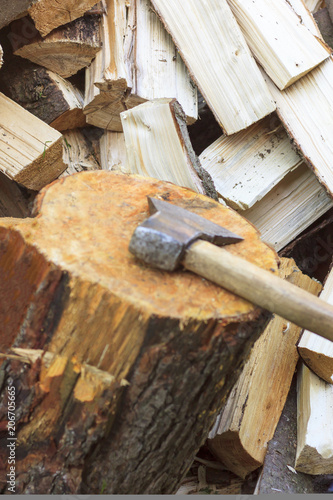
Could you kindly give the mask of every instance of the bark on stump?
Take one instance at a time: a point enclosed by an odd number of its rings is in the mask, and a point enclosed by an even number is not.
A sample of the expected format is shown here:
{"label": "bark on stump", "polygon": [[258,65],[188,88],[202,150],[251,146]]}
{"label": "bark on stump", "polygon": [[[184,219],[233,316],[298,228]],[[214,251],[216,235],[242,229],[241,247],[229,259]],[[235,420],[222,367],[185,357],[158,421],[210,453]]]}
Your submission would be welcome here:
{"label": "bark on stump", "polygon": [[148,216],[147,195],[173,202],[220,224],[244,237],[243,241],[227,249],[267,269],[277,270],[277,254],[262,242],[255,228],[235,212],[204,196],[166,182],[118,173],[100,171],[79,173],[55,182],[40,192],[35,205],[35,217],[30,219],[0,219],[0,322],[3,326],[0,337],[0,352],[17,356],[4,359],[1,366],[0,423],[3,430],[0,463],[0,489],[6,491],[8,386],[14,386],[16,395],[16,493],[63,493],[165,494],[175,492],[199,448],[204,442],[226,395],[232,386],[250,348],[262,330],[270,314],[188,271],[162,272],[146,266],[129,253],[128,244],[135,227]]}

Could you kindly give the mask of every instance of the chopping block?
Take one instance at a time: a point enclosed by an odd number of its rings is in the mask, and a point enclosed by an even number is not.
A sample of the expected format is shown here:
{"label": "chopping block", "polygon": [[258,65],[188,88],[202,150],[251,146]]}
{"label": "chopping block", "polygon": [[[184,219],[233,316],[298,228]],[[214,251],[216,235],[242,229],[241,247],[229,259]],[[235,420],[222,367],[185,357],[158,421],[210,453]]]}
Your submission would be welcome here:
{"label": "chopping block", "polygon": [[[0,218],[0,309],[2,369],[6,383],[1,387],[5,404],[8,384],[15,386],[17,396],[17,447],[19,451],[16,465],[17,493],[60,493],[161,494],[174,493],[207,435],[251,348],[270,317],[270,313],[185,269],[170,273],[152,268],[140,261],[127,250],[133,231],[148,215],[147,196],[174,203],[234,232],[244,239],[240,243],[227,245],[227,250],[273,273],[277,273],[278,257],[274,250],[263,243],[257,230],[237,213],[205,196],[164,181],[103,171],[77,173],[54,182],[41,191],[36,201],[32,218],[20,219]],[[6,420],[6,412],[0,408],[0,424]],[[5,465],[0,479],[5,482]]]}

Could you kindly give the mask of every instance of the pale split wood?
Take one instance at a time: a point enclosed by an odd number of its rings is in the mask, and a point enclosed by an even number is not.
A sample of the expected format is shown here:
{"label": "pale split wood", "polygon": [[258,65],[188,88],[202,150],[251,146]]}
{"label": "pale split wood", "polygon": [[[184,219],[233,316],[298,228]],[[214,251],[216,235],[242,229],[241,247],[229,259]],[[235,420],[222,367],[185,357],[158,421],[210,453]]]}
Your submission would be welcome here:
{"label": "pale split wood", "polygon": [[3,61],[3,50],[0,44],[0,68],[2,67]]}
{"label": "pale split wood", "polygon": [[1,152],[0,163],[0,170],[11,179],[28,188],[34,190],[38,190],[59,176],[66,167],[62,160],[62,137],[60,133],[42,121],[2,94],[0,92],[0,104],[1,108],[0,121],[0,148]]}
{"label": "pale split wood", "polygon": [[59,26],[66,24],[80,17],[98,2],[95,0],[63,0],[60,2],[57,0],[35,0],[28,10],[29,14],[34,21],[36,27],[43,37]]}
{"label": "pale split wood", "polygon": [[[263,463],[268,443],[273,436],[286,400],[298,358],[298,354],[295,344],[301,332],[301,328],[275,315],[255,344],[237,382],[234,386],[223,408],[209,437],[208,444],[215,456],[221,460],[226,467],[239,476],[244,477]],[[279,276],[304,289],[316,295],[320,292],[321,285],[300,272],[293,259],[281,259],[281,265],[279,271]]]}
{"label": "pale split wood", "polygon": [[269,0],[228,0],[229,5],[237,20],[248,44],[255,57],[278,88],[282,90],[289,86],[322,62],[327,59],[331,51],[320,42],[317,38],[313,36],[305,26],[301,24],[300,20],[286,0],[275,0],[273,5]]}
{"label": "pale split wood", "polygon": [[325,0],[304,0],[305,7],[306,6],[309,10],[309,11],[313,13],[318,11],[319,9],[323,8],[325,4]]}
{"label": "pale split wood", "polygon": [[185,63],[220,125],[228,135],[245,128],[274,111],[275,105],[267,88],[259,74],[258,68],[251,54],[238,25],[228,5],[226,0],[213,0],[208,4],[203,0],[199,0],[195,4],[190,0],[171,0],[167,2],[160,0],[153,0],[152,4],[175,41]]}
{"label": "pale split wood", "polygon": [[118,132],[106,131],[100,139],[101,167],[104,170],[116,170],[120,171],[124,173],[130,173],[127,167],[127,160],[126,147],[125,140],[123,132]]}
{"label": "pale split wood", "polygon": [[333,201],[311,170],[304,163],[288,175],[258,202],[253,207],[241,213],[258,228],[262,235],[263,240],[270,244],[278,251],[284,247],[328,210],[333,206]]}
{"label": "pale split wood", "polygon": [[303,364],[298,374],[297,419],[297,444],[295,468],[298,471],[313,475],[333,473],[333,421],[332,417],[333,397],[333,385],[325,382]]}
{"label": "pale split wood", "polygon": [[94,155],[94,153],[86,138],[80,130],[74,129],[75,130],[70,130],[63,133],[63,161],[67,166],[66,170],[58,177],[60,178],[82,171],[91,170],[99,170],[100,166]]}
{"label": "pale split wood", "polygon": [[[333,342],[326,340],[307,330],[305,330],[298,344],[298,350],[300,355],[306,364],[311,370],[328,383],[333,384]],[[323,290],[320,296],[321,299],[333,305],[333,268],[329,274],[325,282]]]}
{"label": "pale split wood", "polygon": [[178,185],[190,188],[199,193],[207,194],[209,193],[217,199],[214,186],[208,173],[204,179],[204,173],[199,161],[193,150],[188,134],[185,121],[185,115],[180,106],[175,99],[158,99],[144,103],[121,114],[127,154],[127,167],[132,174],[138,174],[172,182]]}
{"label": "pale split wood", "polygon": [[301,164],[302,160],[296,152],[292,149],[289,138],[277,116],[271,115],[246,129],[230,136],[222,136],[202,152],[199,157],[203,168],[209,172],[221,197],[234,209],[245,210],[250,208],[261,199],[290,172]]}
{"label": "pale split wood", "polygon": [[119,113],[151,99],[167,97],[178,99],[186,114],[188,124],[193,123],[197,118],[197,91],[183,62],[171,38],[152,9],[150,1],[146,0],[118,1],[108,0],[105,4],[107,11],[103,17],[101,25],[102,49],[97,55],[91,66],[86,71],[85,111],[88,123],[99,127],[118,132],[122,131]]}

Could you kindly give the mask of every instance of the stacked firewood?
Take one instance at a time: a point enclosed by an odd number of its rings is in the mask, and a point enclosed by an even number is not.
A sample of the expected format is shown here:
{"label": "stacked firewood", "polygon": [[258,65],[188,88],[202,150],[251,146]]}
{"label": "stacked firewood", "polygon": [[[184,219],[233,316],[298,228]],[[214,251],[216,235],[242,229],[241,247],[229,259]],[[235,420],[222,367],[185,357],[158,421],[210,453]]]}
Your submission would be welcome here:
{"label": "stacked firewood", "polygon": [[[22,444],[16,493],[166,493],[199,491],[195,482],[181,482],[201,446],[214,458],[213,468],[233,473],[234,487],[225,492],[242,493],[243,480],[255,471],[262,471],[255,492],[305,492],[305,479],[289,491],[273,481],[269,461],[274,451],[274,438],[299,360],[297,396],[297,450],[283,464],[287,475],[333,475],[333,343],[248,303],[181,273],[184,283],[164,276],[162,291],[155,289],[156,275],[123,258],[127,251],[124,236],[131,216],[138,222],[143,205],[138,195],[163,194],[163,182],[168,182],[168,200],[184,200],[194,208],[206,199],[249,235],[248,247],[242,251],[257,264],[274,272],[280,252],[279,276],[333,304],[333,271],[329,270],[333,247],[329,232],[324,247],[316,245],[302,259],[296,257],[307,238],[318,239],[325,228],[332,227],[333,191],[333,49],[333,1],[312,0],[196,0],[63,0],[61,8],[56,0],[5,0],[0,15],[0,261],[2,272],[0,316],[0,350],[3,378],[17,385],[21,397],[18,442]],[[304,263],[308,259],[326,264],[319,282]],[[5,431],[7,395],[0,391],[0,430]],[[4,475],[0,476],[0,491],[6,491],[7,454],[0,457]],[[210,462],[201,458],[199,487],[209,487],[201,470]],[[118,238],[111,250],[102,239]],[[164,391],[165,381],[173,380],[173,388]],[[113,234],[111,225],[120,225]]]}

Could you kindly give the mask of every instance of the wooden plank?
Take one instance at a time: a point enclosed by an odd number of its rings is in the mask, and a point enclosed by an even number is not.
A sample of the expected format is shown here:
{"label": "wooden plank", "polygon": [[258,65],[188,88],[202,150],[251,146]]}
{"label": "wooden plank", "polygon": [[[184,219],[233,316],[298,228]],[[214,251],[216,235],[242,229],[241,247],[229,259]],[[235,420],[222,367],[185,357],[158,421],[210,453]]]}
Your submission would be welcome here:
{"label": "wooden plank", "polygon": [[34,21],[36,27],[43,37],[59,26],[72,22],[81,16],[98,2],[95,0],[62,0],[59,8],[59,0],[35,0],[29,8],[28,10],[29,14]]}
{"label": "wooden plank", "polygon": [[197,119],[197,91],[183,62],[171,38],[152,9],[150,0],[138,0],[132,1],[128,8],[126,0],[115,2],[110,0],[106,1],[107,13],[103,16],[101,28],[102,49],[86,72],[86,78],[85,111],[88,123],[103,128],[117,132],[122,131],[120,112],[133,107],[151,99],[164,97],[177,98],[186,113],[188,125],[192,123]]}
{"label": "wooden plank", "polygon": [[203,0],[198,0],[194,6],[192,0],[171,0],[167,2],[163,0],[152,0],[155,9],[173,38],[175,43],[181,54],[185,63],[220,125],[228,135],[243,129],[274,111],[275,107],[267,88],[259,74],[258,69],[235,19],[228,5],[226,0],[212,0],[208,3]]}
{"label": "wooden plank", "polygon": [[242,215],[252,222],[260,231],[264,240],[271,245],[278,251],[288,244],[299,234],[333,206],[333,201],[311,170],[304,163],[290,173],[256,204],[251,208],[242,212]]}
{"label": "wooden plank", "polygon": [[144,103],[121,114],[127,153],[127,167],[132,174],[137,174],[170,181],[178,185],[187,187],[197,192],[210,195],[217,200],[217,195],[210,175],[202,169],[198,158],[193,151],[186,126],[185,115],[176,99],[158,99]]}
{"label": "wooden plank", "polygon": [[[306,364],[311,370],[328,383],[333,384],[333,343],[307,330],[303,333],[298,345],[298,350],[300,355]],[[333,268],[329,274],[325,282],[323,290],[320,296],[320,298],[333,305]]]}
{"label": "wooden plank", "polygon": [[[265,79],[277,105],[277,111],[289,134],[293,139],[295,146],[299,149],[308,165],[312,168],[315,174],[331,196],[333,196],[333,150],[331,146],[331,139],[333,131],[333,108],[331,104],[331,96],[333,92],[333,58],[331,57],[290,87],[281,92],[266,75]],[[318,33],[318,29],[313,18],[304,6],[301,0],[291,0],[290,2],[297,14],[301,15],[303,23],[313,31]]]}
{"label": "wooden plank", "polygon": [[327,59],[331,51],[321,43],[319,39],[314,37],[301,22],[286,0],[275,0],[273,5],[269,0],[228,0],[229,5],[237,20],[248,44],[255,57],[279,89],[283,90],[306,74],[322,62]]}
{"label": "wooden plank", "polygon": [[38,190],[55,179],[64,171],[66,167],[62,160],[62,137],[60,133],[39,119],[5,96],[0,93],[0,104],[1,108],[0,121],[0,171],[13,180],[32,190]]}
{"label": "wooden plank", "polygon": [[297,417],[297,444],[295,468],[298,471],[313,475],[324,474],[332,474],[333,470],[333,421],[332,417],[333,397],[333,385],[327,383],[321,379],[303,364],[298,376],[298,394]]}
{"label": "wooden plank", "polygon": [[237,210],[247,210],[261,199],[290,172],[301,164],[302,160],[296,152],[292,149],[289,138],[278,118],[273,115],[263,119],[245,130],[229,136],[222,136],[202,152],[199,157],[203,168],[209,172],[220,195],[227,204]]}
{"label": "wooden plank", "polygon": [[90,15],[78,19],[64,26],[59,27],[43,38],[39,34],[30,20],[29,28],[31,31],[28,37],[22,37],[22,33],[28,32],[21,26],[25,23],[29,23],[29,19],[21,19],[11,24],[11,29],[10,38],[15,47],[14,54],[27,59],[50,70],[64,78],[70,77],[75,74],[81,69],[87,67],[100,49],[101,44],[99,34],[99,20],[98,16]]}
{"label": "wooden plank", "polygon": [[[208,444],[210,449],[219,460],[230,470],[241,477],[245,477],[252,471],[256,469],[263,464],[268,442],[273,436],[285,403],[298,359],[298,354],[295,344],[301,332],[301,328],[275,315],[255,344],[240,376],[229,396],[214,429],[209,436]],[[292,259],[282,259],[279,271],[279,276],[304,289],[316,295],[321,291],[321,285],[300,272]]]}

